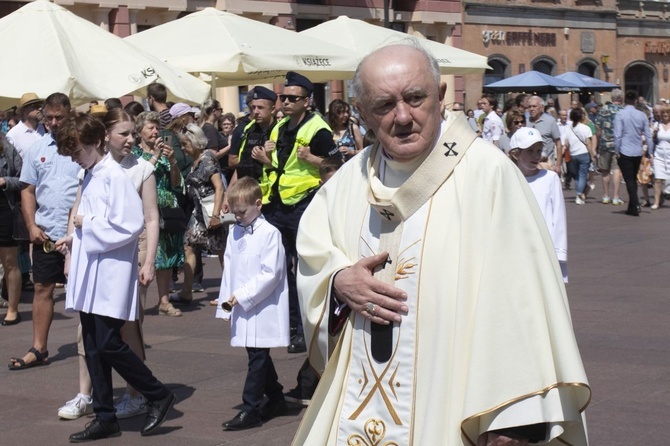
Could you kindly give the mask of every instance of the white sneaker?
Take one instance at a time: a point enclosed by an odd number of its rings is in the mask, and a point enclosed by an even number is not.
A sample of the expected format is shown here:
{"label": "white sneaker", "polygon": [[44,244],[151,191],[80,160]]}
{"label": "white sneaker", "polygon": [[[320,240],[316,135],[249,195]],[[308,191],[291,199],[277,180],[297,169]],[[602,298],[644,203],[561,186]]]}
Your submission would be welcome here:
{"label": "white sneaker", "polygon": [[585,203],[585,201],[581,198],[578,196],[575,199],[575,203],[578,205],[584,205]]}
{"label": "white sneaker", "polygon": [[93,413],[92,399],[89,395],[78,394],[75,398],[69,401],[57,411],[60,418],[71,420],[77,419],[83,416]]}
{"label": "white sneaker", "polygon": [[146,399],[141,395],[134,397],[127,393],[125,393],[119,401],[115,405],[116,413],[116,417],[120,419],[127,418],[146,413],[147,412],[146,403]]}

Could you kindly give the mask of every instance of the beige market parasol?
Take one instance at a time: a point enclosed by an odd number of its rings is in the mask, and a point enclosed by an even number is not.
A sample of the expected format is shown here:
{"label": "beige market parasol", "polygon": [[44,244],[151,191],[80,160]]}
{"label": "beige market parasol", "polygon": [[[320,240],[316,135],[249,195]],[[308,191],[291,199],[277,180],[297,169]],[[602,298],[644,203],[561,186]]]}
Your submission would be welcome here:
{"label": "beige market parasol", "polygon": [[321,82],[333,79],[351,78],[359,60],[347,50],[329,43],[258,21],[215,9],[211,7],[125,38],[127,42],[173,65],[192,73],[203,73],[216,76],[218,86],[281,81],[287,71],[297,71],[309,77],[312,81]]}
{"label": "beige market parasol", "polygon": [[[327,42],[334,42],[338,45],[346,48],[350,52],[357,55],[359,60],[376,49],[389,44],[406,41],[410,35],[345,16],[341,16],[336,19],[331,20],[299,33]],[[421,37],[417,37],[419,43],[437,59],[441,70],[441,74],[473,74],[480,73],[489,68],[486,57],[482,56],[444,44],[426,39]]]}
{"label": "beige market parasol", "polygon": [[74,105],[85,103],[92,99],[103,99],[131,94],[144,96],[149,83],[158,80],[168,87],[171,99],[200,104],[209,95],[210,89],[206,83],[183,71],[170,66],[156,58],[138,50],[111,33],[78,16],[64,8],[45,0],[37,0],[0,19],[0,46],[2,50],[3,68],[0,72],[0,110],[16,104],[21,95],[27,92],[36,92],[42,99],[53,92],[62,92],[69,96]]}

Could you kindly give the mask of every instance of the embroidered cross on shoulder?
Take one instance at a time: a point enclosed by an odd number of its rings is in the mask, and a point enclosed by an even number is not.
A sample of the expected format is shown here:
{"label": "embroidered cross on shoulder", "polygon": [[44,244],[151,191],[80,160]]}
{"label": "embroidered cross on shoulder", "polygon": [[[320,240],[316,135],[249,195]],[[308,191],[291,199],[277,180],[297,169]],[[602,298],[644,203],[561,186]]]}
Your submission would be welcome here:
{"label": "embroidered cross on shoulder", "polygon": [[444,153],[446,157],[453,156],[458,156],[458,152],[454,150],[454,147],[458,144],[455,142],[446,142],[443,144],[447,149],[448,150]]}
{"label": "embroidered cross on shoulder", "polygon": [[387,209],[383,209],[385,210],[380,211],[380,214],[389,220],[391,220],[391,216],[392,218],[395,214],[391,212],[390,213]]}

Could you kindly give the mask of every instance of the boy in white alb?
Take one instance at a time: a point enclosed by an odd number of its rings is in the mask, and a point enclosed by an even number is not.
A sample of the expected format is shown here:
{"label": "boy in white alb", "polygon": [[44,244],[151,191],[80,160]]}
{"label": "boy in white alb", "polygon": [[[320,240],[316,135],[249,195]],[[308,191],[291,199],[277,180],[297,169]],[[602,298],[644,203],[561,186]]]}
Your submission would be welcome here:
{"label": "boy in white alb", "polygon": [[[228,203],[238,222],[229,233],[224,256],[224,267],[216,318],[231,319],[231,345],[235,347],[246,347],[248,355],[248,370],[243,392],[243,408],[234,418],[222,424],[225,430],[241,430],[260,426],[262,422],[283,414],[287,409],[283,394],[270,354],[270,348],[289,346],[288,288],[285,261],[285,255],[280,232],[261,215],[262,193],[256,180],[246,176],[233,184],[227,191]],[[270,400],[263,405],[264,394]]]}
{"label": "boy in white alb", "polygon": [[526,179],[537,201],[550,233],[562,272],[564,282],[568,283],[567,264],[567,229],[565,205],[560,178],[554,171],[539,169],[542,150],[542,137],[538,130],[526,126],[517,130],[513,135],[510,141],[511,149],[509,155],[519,168]]}

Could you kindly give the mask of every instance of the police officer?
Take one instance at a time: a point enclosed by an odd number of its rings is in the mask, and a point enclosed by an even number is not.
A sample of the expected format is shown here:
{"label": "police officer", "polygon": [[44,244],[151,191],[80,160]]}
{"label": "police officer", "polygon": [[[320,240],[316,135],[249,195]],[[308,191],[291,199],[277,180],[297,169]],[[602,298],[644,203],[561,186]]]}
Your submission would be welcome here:
{"label": "police officer", "polygon": [[279,95],[285,117],[271,131],[270,139],[265,143],[265,151],[255,150],[256,158],[265,165],[261,187],[263,194],[263,208],[266,219],[280,230],[287,257],[291,337],[290,353],[297,353],[306,351],[302,328],[302,323],[298,301],[294,270],[297,266],[296,239],[299,221],[305,209],[318,189],[320,180],[318,166],[324,158],[337,154],[337,149],[333,141],[332,132],[327,123],[317,114],[306,109],[313,90],[313,83],[304,76],[294,72],[287,72],[283,93]]}
{"label": "police officer", "polygon": [[263,175],[263,163],[258,159],[270,161],[264,154],[264,146],[276,124],[276,120],[274,116],[277,94],[270,89],[260,86],[256,86],[250,92],[251,100],[248,104],[252,120],[244,126],[241,143],[238,152],[233,154],[231,150],[231,159],[234,155],[236,168],[230,183],[232,185],[235,181],[249,175],[260,182]]}

